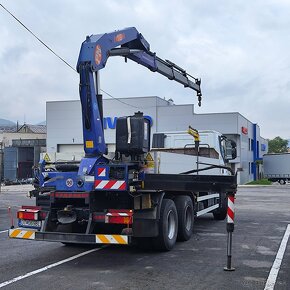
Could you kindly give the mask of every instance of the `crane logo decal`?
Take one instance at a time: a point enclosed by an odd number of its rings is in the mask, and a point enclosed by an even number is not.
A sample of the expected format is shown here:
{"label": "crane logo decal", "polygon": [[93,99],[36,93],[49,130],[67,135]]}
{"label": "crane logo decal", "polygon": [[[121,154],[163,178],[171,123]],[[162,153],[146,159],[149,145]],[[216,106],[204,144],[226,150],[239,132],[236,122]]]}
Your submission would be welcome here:
{"label": "crane logo decal", "polygon": [[72,187],[74,183],[72,179],[70,178],[66,180],[66,186],[68,187]]}
{"label": "crane logo decal", "polygon": [[101,47],[100,45],[96,45],[95,52],[95,61],[96,65],[99,65],[101,62],[102,58],[102,54]]}
{"label": "crane logo decal", "polygon": [[125,38],[125,34],[124,33],[120,33],[116,35],[114,39],[115,42],[119,42],[123,40]]}

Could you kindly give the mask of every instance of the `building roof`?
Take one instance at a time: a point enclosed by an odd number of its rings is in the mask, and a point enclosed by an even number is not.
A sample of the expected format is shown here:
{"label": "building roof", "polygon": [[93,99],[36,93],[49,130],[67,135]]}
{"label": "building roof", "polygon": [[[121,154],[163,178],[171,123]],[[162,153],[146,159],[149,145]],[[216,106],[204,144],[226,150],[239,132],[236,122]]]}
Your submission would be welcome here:
{"label": "building roof", "polygon": [[24,124],[17,128],[17,125],[13,126],[0,126],[0,133],[29,133],[42,134],[46,134],[46,125],[36,125]]}
{"label": "building roof", "polygon": [[22,133],[31,133],[42,134],[46,134],[46,126],[44,125],[35,125],[25,124],[21,126],[17,131],[17,132]]}

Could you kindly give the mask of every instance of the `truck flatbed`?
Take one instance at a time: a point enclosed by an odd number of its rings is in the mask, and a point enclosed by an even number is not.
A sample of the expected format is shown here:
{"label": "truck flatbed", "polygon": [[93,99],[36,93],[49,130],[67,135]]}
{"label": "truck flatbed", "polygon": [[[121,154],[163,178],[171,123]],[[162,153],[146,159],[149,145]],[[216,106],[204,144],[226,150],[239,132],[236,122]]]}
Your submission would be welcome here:
{"label": "truck flatbed", "polygon": [[209,192],[235,192],[237,188],[237,183],[235,175],[199,175],[177,174],[145,174],[144,189],[147,190],[153,190],[176,191],[182,191],[186,192],[190,191]]}

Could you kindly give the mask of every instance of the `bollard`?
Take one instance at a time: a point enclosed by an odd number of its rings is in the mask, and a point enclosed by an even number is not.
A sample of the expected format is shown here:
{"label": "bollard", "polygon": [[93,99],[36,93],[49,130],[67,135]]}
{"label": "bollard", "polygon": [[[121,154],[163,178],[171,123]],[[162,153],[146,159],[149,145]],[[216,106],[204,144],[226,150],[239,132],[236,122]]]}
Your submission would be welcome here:
{"label": "bollard", "polygon": [[228,193],[228,200],[227,219],[227,266],[225,267],[224,268],[225,271],[233,271],[236,269],[231,266],[232,251],[232,234],[234,230],[234,204],[235,194],[233,191],[232,193]]}
{"label": "bollard", "polygon": [[8,214],[10,218],[11,223],[11,227],[9,228],[13,229],[14,227],[14,221],[13,216],[11,212],[11,208],[9,205],[8,210]]}

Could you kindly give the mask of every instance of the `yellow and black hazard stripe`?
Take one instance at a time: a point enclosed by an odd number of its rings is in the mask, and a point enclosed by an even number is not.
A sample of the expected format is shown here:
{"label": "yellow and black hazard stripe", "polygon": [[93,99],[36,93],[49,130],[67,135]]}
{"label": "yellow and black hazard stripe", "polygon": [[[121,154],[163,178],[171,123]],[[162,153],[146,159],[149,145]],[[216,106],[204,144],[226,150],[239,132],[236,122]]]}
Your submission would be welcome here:
{"label": "yellow and black hazard stripe", "polygon": [[97,234],[96,237],[96,243],[99,244],[128,244],[128,236],[124,235],[111,235]]}
{"label": "yellow and black hazard stripe", "polygon": [[[87,235],[93,239],[90,240],[86,239],[86,243],[87,242],[91,244],[93,243],[100,244],[115,244],[128,245],[129,243],[129,236],[125,235],[111,235],[101,234],[98,234],[94,235]],[[35,237],[37,232],[37,234],[41,234],[42,233],[32,230],[28,230],[20,228],[15,228],[17,229],[10,229],[9,232],[9,237],[12,238],[20,239],[39,240],[55,241],[57,240],[62,241],[62,240],[55,237],[55,233],[47,233],[49,234],[54,234],[54,238],[49,238],[46,233],[46,238],[40,237],[39,236]],[[79,234],[77,238],[80,238]],[[71,238],[71,233],[70,236]]]}
{"label": "yellow and black hazard stripe", "polygon": [[9,232],[9,237],[12,238],[25,239],[29,239],[34,240],[35,238],[35,231],[31,230],[15,229],[10,229]]}

